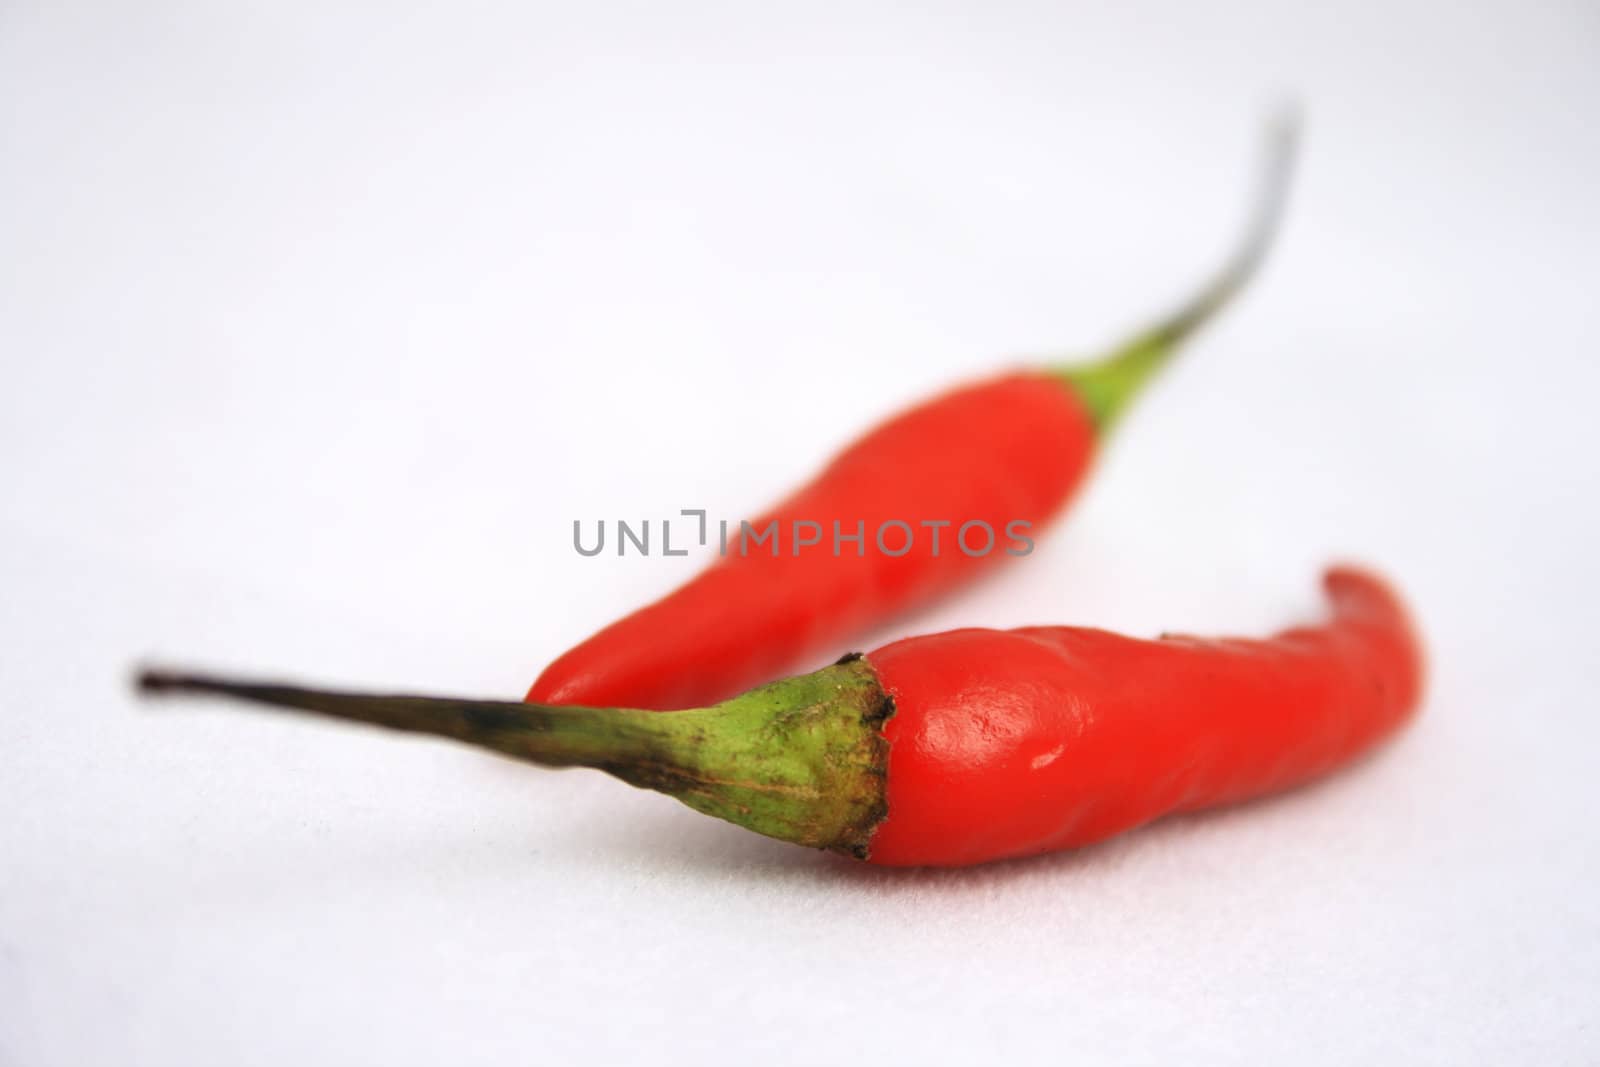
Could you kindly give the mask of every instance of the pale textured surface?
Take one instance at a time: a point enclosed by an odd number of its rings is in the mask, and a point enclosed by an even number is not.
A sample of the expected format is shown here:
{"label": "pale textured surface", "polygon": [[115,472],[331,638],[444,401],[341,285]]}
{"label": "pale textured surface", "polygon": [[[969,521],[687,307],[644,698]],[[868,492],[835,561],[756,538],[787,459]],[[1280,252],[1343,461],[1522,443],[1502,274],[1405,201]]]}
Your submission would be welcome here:
{"label": "pale textured surface", "polygon": [[[400,17],[317,5],[9,5],[0,17],[0,629],[0,1062],[30,1065],[606,1062],[647,1047],[652,1062],[970,1062],[984,1048],[1012,1061],[1562,1063],[1593,1062],[1600,967],[1596,450],[1600,29],[1593,4],[970,4],[917,13],[856,5],[446,5]],[[1003,577],[911,624],[1090,622],[1133,630],[1262,630],[1311,608],[1316,567],[1336,553],[1378,562],[1416,599],[1437,666],[1424,719],[1396,745],[1339,779],[1273,802],[1161,826],[1083,854],[956,873],[878,873],[758,839],[589,773],[546,774],[450,747],[214,709],[142,711],[123,687],[129,663],[144,657],[358,684],[511,696],[565,644],[689,574],[698,560],[576,558],[569,522],[706,507],[728,516],[765,503],[878,414],[1020,353],[1092,348],[1177,296],[1213,262],[1236,222],[1263,103],[1285,85],[1307,99],[1312,131],[1287,240],[1257,289],[1134,414],[1073,519]]]}

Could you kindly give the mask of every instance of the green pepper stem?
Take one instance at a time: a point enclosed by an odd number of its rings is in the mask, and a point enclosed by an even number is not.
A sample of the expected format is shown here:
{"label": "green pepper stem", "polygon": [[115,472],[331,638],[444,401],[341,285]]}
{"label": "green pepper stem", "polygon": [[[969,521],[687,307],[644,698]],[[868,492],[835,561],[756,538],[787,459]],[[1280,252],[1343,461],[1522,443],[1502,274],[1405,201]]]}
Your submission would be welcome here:
{"label": "green pepper stem", "polygon": [[343,692],[198,675],[145,671],[136,678],[137,689],[147,695],[187,694],[224,696],[276,708],[287,709],[406,732],[421,733],[453,739],[548,767],[598,766],[637,756],[653,733],[650,713],[617,709],[592,709],[434,697]]}
{"label": "green pepper stem", "polygon": [[1264,162],[1244,234],[1221,269],[1179,309],[1136,334],[1105,357],[1089,364],[1059,367],[1053,371],[1081,395],[1102,434],[1113,426],[1156,372],[1166,365],[1187,340],[1217,315],[1245,286],[1259,268],[1279,227],[1294,167],[1299,138],[1298,115],[1286,109],[1269,124],[1265,140]]}
{"label": "green pepper stem", "polygon": [[396,730],[445,737],[548,767],[587,767],[602,770],[633,785],[668,794],[696,809],[779,839],[865,857],[871,834],[886,813],[884,782],[888,745],[878,729],[893,709],[867,660],[857,658],[811,674],[779,681],[708,708],[669,712],[341,692],[184,673],[145,671],[136,676],[136,688],[145,695],[213,695]]}

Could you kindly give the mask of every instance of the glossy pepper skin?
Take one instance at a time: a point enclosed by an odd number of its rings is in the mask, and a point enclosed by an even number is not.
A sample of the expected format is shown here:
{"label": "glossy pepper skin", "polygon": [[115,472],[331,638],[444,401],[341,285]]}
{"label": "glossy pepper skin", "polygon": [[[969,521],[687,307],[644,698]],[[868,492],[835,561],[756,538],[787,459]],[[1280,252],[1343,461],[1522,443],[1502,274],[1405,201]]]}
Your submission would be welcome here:
{"label": "glossy pepper skin", "polygon": [[1379,579],[1359,569],[1335,568],[1324,577],[1332,614],[1324,624],[1293,629],[1264,640],[1214,640],[1177,636],[1143,641],[1096,629],[1044,627],[1003,631],[961,630],[892,643],[867,656],[897,711],[888,721],[887,816],[870,841],[870,860],[882,864],[956,866],[1087,845],[1169,814],[1233,803],[1304,783],[1346,764],[1398,729],[1417,707],[1422,685],[1422,653],[1415,631],[1396,595]]}
{"label": "glossy pepper skin", "polygon": [[[758,532],[775,520],[783,539],[777,556],[765,545],[739,556],[737,547],[674,593],[614,623],[551,663],[527,694],[529,702],[679,709],[715,702],[783,672],[805,655],[827,655],[843,638],[954,589],[1005,557],[1007,524],[1020,520],[1033,524],[1030,536],[1049,519],[1081,484],[1094,450],[1095,428],[1088,409],[1060,381],[1044,373],[1018,372],[950,392],[883,424],[836,457],[810,485],[750,524]],[[992,550],[980,557],[959,551],[956,526],[939,528],[939,556],[933,556],[932,530],[916,525],[923,520],[985,520],[996,537]],[[905,556],[888,556],[871,542],[882,524],[893,519],[911,524],[915,540]],[[821,522],[823,543],[795,555],[787,542],[795,521]],[[862,552],[845,542],[838,558],[831,553],[833,520],[845,534],[863,533]],[[883,535],[890,551],[901,549],[904,532],[891,526]],[[983,544],[981,528],[973,528],[972,545]]]}
{"label": "glossy pepper skin", "polygon": [[1301,784],[1347,764],[1397,730],[1416,710],[1422,687],[1422,648],[1403,605],[1382,579],[1354,568],[1334,568],[1324,579],[1332,614],[1321,624],[1290,629],[1264,640],[1132,639],[1092,628],[1043,627],[1006,631],[973,629],[909,638],[816,672],[773,683],[712,707],[668,713],[336,693],[179,675],[145,674],[145,691],[216,693],[409,731],[446,736],[544,765],[592,767],[769,836],[895,866],[961,866],[1087,845],[1169,814],[1233,803]]}
{"label": "glossy pepper skin", "polygon": [[[1286,126],[1274,132],[1265,180],[1245,239],[1219,275],[1184,307],[1098,363],[1065,368],[1021,370],[955,389],[893,417],[842,451],[810,484],[750,524],[758,532],[776,519],[782,542],[775,557],[769,545],[739,544],[733,528],[727,554],[676,591],[601,630],[549,663],[525,696],[532,703],[681,709],[719,701],[814,657],[827,656],[861,632],[949,592],[1008,557],[1012,522],[1030,539],[1063,509],[1084,480],[1102,438],[1155,372],[1245,284],[1264,254],[1279,217],[1292,152],[1293,130]],[[967,555],[956,543],[960,525],[981,520],[994,532],[995,546],[983,555]],[[789,541],[796,520],[818,523],[824,543],[795,555]],[[874,543],[881,525],[889,519],[907,523],[916,537],[902,556],[903,531],[885,531],[887,552]],[[831,550],[835,522],[844,536],[862,532],[864,544],[843,543],[838,557]],[[982,526],[973,528],[973,552],[985,544]],[[935,534],[923,521],[951,523]]]}

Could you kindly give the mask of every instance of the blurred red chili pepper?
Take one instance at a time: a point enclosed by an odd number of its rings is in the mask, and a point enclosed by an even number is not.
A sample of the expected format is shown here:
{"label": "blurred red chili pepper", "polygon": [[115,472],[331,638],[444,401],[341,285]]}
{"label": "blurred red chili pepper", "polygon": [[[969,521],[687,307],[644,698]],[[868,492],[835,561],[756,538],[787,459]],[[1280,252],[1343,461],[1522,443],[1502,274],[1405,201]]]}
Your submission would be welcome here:
{"label": "blurred red chili pepper", "polygon": [[[827,655],[859,633],[956,588],[1006,555],[1001,550],[970,556],[954,543],[960,524],[981,521],[998,537],[1014,522],[1036,529],[1059,512],[1082,482],[1100,441],[1154,373],[1245,284],[1262,259],[1278,220],[1292,160],[1293,127],[1287,122],[1275,128],[1265,177],[1245,239],[1230,262],[1188,305],[1095,364],[1019,371],[956,389],[892,418],[838,454],[811,483],[750,525],[759,533],[775,520],[780,533],[813,522],[829,537],[835,521],[848,536],[860,529],[870,541],[887,522],[951,521],[940,552],[930,531],[917,531],[909,551],[897,556],[865,544],[842,552],[731,552],[674,592],[602,629],[549,664],[526,695],[529,702],[676,709],[714,702],[793,667],[808,656]],[[898,551],[904,533],[893,531],[890,551]]]}
{"label": "blurred red chili pepper", "polygon": [[1333,614],[1324,624],[1290,629],[1266,640],[1133,639],[1090,628],[1038,627],[1007,631],[970,629],[905,639],[814,673],[773,683],[713,707],[669,713],[345,694],[150,672],[140,680],[146,692],[210,692],[404,730],[450,737],[544,765],[594,767],[764,834],[889,865],[964,865],[1085,845],[1169,814],[1226,804],[1294,786],[1345,765],[1396,730],[1416,709],[1422,685],[1422,651],[1401,602],[1380,579],[1356,569],[1335,568],[1324,579]]}

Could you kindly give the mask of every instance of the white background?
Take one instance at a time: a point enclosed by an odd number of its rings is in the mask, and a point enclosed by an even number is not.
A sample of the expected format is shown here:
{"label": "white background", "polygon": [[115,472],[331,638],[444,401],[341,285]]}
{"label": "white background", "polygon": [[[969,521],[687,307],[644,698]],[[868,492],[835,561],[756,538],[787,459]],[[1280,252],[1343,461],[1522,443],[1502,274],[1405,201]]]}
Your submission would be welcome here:
{"label": "white background", "polygon": [[[1600,394],[1600,11],[1583,3],[538,5],[50,4],[12,0],[0,21],[0,1063],[53,1064],[684,1062],[1147,1062],[1594,1063],[1600,962],[1595,398]],[[126,691],[135,661],[199,664],[337,684],[516,697],[548,659],[595,627],[683,580],[704,560],[577,558],[570,521],[661,516],[698,505],[735,518],[773,500],[865,425],[936,388],[1026,360],[1095,351],[1182,296],[1218,259],[1239,223],[1264,113],[1286,91],[1305,102],[1309,138],[1284,241],[1258,284],[1129,417],[1070,519],[1001,577],[894,630],[1073,621],[1128,629],[1261,632],[1314,612],[1317,568],[1337,555],[1378,564],[1413,597],[1431,646],[1434,679],[1422,719],[1392,747],[1336,779],[1277,800],[1162,825],[1083,853],[959,872],[880,872],[761,839],[589,772],[546,773],[449,746],[203,705],[154,711]]]}

